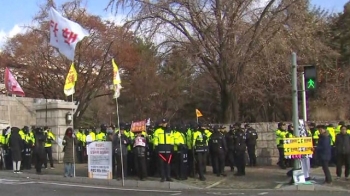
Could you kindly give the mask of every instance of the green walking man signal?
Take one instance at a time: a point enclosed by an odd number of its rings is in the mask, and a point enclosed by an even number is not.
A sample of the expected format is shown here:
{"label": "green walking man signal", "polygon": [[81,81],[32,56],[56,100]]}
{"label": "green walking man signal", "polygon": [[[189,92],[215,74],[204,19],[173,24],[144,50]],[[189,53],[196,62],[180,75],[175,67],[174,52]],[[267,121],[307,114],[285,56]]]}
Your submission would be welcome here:
{"label": "green walking man signal", "polygon": [[315,81],[312,79],[308,79],[307,84],[307,89],[314,89],[315,87]]}

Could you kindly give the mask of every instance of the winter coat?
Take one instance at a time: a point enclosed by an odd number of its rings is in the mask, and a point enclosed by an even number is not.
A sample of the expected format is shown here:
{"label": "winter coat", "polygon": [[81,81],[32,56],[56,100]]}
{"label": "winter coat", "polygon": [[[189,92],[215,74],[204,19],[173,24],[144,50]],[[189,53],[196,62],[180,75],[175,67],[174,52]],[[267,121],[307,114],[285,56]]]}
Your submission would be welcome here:
{"label": "winter coat", "polygon": [[38,132],[40,131],[36,130],[35,135],[35,142],[33,152],[33,157],[34,157],[42,162],[45,161],[46,157],[46,154],[44,146],[45,146],[46,137],[43,132]]}
{"label": "winter coat", "polygon": [[350,153],[350,135],[348,134],[344,134],[340,133],[336,135],[335,145],[336,153],[340,155],[349,155]]}
{"label": "winter coat", "polygon": [[74,145],[73,144],[76,140],[72,137],[64,136],[63,140],[64,150],[63,149],[64,153],[63,162],[66,163],[73,163],[74,161],[74,157],[75,153],[73,153],[74,149]]}
{"label": "winter coat", "polygon": [[15,127],[12,127],[11,130],[11,135],[9,141],[9,145],[11,149],[12,159],[12,161],[22,161],[22,151],[24,148],[24,142],[21,137],[19,133],[19,128]]}
{"label": "winter coat", "polygon": [[[123,156],[127,155],[128,152],[127,147],[130,143],[129,139],[123,134],[122,136],[121,134],[121,140],[120,142],[120,138],[118,134],[115,134],[113,137],[112,145],[113,147],[114,153],[118,155],[121,155],[121,152]],[[120,143],[121,141],[121,145],[120,147]]]}
{"label": "winter coat", "polygon": [[331,153],[332,149],[331,142],[331,136],[327,134],[321,134],[319,137],[319,139],[318,144],[316,150],[317,150],[317,154],[316,152],[318,158],[323,161],[330,161],[332,156]]}

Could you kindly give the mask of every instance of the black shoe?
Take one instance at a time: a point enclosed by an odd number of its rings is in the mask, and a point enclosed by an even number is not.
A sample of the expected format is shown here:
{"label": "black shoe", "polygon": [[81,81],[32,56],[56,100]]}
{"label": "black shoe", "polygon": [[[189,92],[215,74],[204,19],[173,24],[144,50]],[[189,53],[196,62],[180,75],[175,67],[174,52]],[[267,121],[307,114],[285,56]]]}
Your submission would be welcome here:
{"label": "black shoe", "polygon": [[234,176],[243,176],[245,175],[241,173],[238,173],[234,174]]}
{"label": "black shoe", "polygon": [[225,173],[221,173],[222,176],[226,177],[227,175]]}
{"label": "black shoe", "polygon": [[201,181],[205,181],[207,179],[204,177],[200,177],[199,180]]}
{"label": "black shoe", "polygon": [[170,178],[169,178],[165,181],[172,182],[174,181]]}
{"label": "black shoe", "polygon": [[163,178],[159,181],[161,182],[165,182],[165,179]]}

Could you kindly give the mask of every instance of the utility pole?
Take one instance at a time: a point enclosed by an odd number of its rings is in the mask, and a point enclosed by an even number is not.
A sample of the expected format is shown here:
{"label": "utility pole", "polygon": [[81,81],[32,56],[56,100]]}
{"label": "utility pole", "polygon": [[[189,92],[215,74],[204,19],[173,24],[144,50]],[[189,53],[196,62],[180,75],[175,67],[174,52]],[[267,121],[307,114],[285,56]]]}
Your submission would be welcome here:
{"label": "utility pole", "polygon": [[307,106],[306,93],[305,84],[306,86],[305,81],[305,74],[303,70],[302,75],[302,85],[301,83],[302,89],[302,107],[303,117],[304,123],[307,123]]}
{"label": "utility pole", "polygon": [[[297,56],[295,52],[293,52],[292,55],[292,95],[293,119],[294,135],[297,136],[299,135],[299,128],[298,103],[298,97],[297,78]],[[298,169],[298,164],[299,160],[295,160],[294,163],[294,169]]]}

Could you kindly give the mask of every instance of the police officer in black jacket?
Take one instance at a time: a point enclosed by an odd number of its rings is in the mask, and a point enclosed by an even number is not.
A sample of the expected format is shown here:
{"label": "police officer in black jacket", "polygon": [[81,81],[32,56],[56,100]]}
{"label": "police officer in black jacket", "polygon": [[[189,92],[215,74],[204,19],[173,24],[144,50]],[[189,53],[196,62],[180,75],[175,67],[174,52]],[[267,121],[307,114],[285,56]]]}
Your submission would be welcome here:
{"label": "police officer in black jacket", "polygon": [[256,145],[258,137],[257,131],[254,129],[248,124],[245,125],[246,133],[246,140],[247,148],[249,159],[249,165],[252,166],[256,166]]}
{"label": "police officer in black jacket", "polygon": [[227,151],[227,147],[225,137],[220,131],[219,133],[219,128],[218,126],[214,126],[213,130],[213,134],[211,136],[209,140],[209,146],[210,152],[213,157],[213,161],[214,161],[213,165],[215,166],[216,175],[218,176],[223,175],[221,176],[226,176],[225,172],[224,174],[225,162],[225,155]]}
{"label": "police officer in black jacket", "polygon": [[244,176],[245,174],[245,160],[246,142],[246,136],[245,132],[241,129],[241,125],[240,123],[236,123],[235,126],[234,142],[235,158],[235,162],[237,169],[237,173],[234,175],[239,176]]}
{"label": "police officer in black jacket", "polygon": [[227,146],[227,158],[229,162],[231,170],[232,173],[234,170],[234,126],[232,125],[230,125],[230,129],[225,135],[226,142]]}

